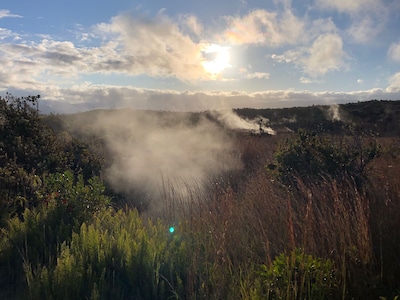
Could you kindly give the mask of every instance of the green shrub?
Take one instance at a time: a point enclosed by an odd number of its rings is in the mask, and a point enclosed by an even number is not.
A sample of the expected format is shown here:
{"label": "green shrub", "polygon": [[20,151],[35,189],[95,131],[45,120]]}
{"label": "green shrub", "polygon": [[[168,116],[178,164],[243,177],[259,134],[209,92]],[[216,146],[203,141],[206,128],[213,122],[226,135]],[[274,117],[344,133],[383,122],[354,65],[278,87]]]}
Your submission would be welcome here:
{"label": "green shrub", "polygon": [[105,189],[103,184],[98,177],[94,177],[88,180],[88,184],[85,184],[82,174],[78,175],[76,179],[71,171],[67,171],[63,173],[50,174],[46,179],[41,197],[42,204],[47,207],[54,206],[59,215],[60,219],[72,224],[77,222],[79,228],[80,224],[90,221],[96,213],[107,207],[110,203],[110,199],[104,195]]}
{"label": "green shrub", "polygon": [[91,223],[96,215],[107,208],[110,199],[103,195],[104,188],[98,178],[91,179],[88,184],[84,184],[81,175],[75,182],[72,172],[67,172],[63,174],[53,174],[47,178],[42,190],[38,193],[38,197],[42,202],[38,208],[26,209],[22,215],[11,218],[1,230],[0,243],[0,275],[8,274],[8,284],[17,284],[23,280],[24,268],[33,268],[38,265],[50,267],[54,264],[61,245],[65,241],[69,242],[73,231],[79,231],[80,225],[84,222]]}
{"label": "green shrub", "polygon": [[124,212],[120,211],[115,213],[108,212],[104,213],[91,225],[83,223],[78,233],[74,233],[70,242],[63,243],[56,265],[50,269],[45,266],[34,269],[26,268],[30,294],[33,299],[83,299],[92,297],[99,299],[168,299],[179,298],[184,292],[185,272],[185,266],[182,261],[185,251],[185,245],[177,236],[171,237],[167,227],[159,222],[154,224],[150,221],[144,225],[137,211]]}
{"label": "green shrub", "polygon": [[289,255],[283,254],[276,257],[270,266],[263,265],[262,269],[259,273],[259,281],[258,285],[263,291],[262,297],[269,299],[331,299],[336,288],[337,282],[334,266],[332,261],[325,259],[316,258],[303,252],[299,249],[295,249]]}
{"label": "green shrub", "polygon": [[287,139],[285,143],[279,147],[275,154],[275,163],[268,165],[269,169],[273,170],[280,181],[286,185],[295,185],[298,178],[305,182],[320,182],[328,178],[339,180],[348,179],[352,179],[358,184],[362,184],[366,176],[366,167],[380,152],[380,147],[373,141],[366,147],[358,137],[351,141],[342,140],[339,144],[327,138],[319,136],[314,132],[299,130],[297,136],[292,139]]}
{"label": "green shrub", "polygon": [[31,96],[19,98],[8,94],[4,98],[0,97],[0,226],[4,226],[8,217],[21,216],[26,208],[32,209],[40,204],[39,192],[48,174],[61,173],[69,169],[77,180],[82,174],[85,184],[92,177],[100,174],[101,158],[89,151],[87,146],[81,142],[71,139],[62,140],[48,127],[43,123],[38,109],[40,96]]}

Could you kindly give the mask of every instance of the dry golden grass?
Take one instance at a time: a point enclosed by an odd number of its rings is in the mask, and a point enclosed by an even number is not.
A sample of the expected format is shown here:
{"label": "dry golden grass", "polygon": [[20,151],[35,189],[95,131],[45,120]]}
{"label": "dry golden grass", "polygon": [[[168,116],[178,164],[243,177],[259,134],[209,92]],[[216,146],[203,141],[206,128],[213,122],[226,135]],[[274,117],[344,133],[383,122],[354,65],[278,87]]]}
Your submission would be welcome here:
{"label": "dry golden grass", "polygon": [[[166,205],[168,214],[174,218],[181,218],[185,235],[192,235],[194,244],[190,272],[189,271],[192,290],[202,276],[209,276],[213,278],[215,285],[204,289],[216,299],[234,291],[239,296],[239,281],[244,278],[250,282],[260,264],[270,265],[272,260],[280,253],[287,253],[296,248],[300,248],[313,256],[334,260],[339,284],[337,293],[346,298],[350,295],[361,298],[370,298],[373,292],[381,295],[385,291],[379,289],[389,287],[393,290],[399,287],[397,280],[400,276],[400,194],[400,174],[399,139],[379,139],[378,143],[382,144],[383,154],[372,163],[368,172],[369,181],[363,189],[357,187],[351,178],[338,182],[329,178],[321,183],[304,183],[299,179],[299,189],[295,191],[282,187],[268,172],[266,166],[273,158],[274,151],[279,143],[290,137],[261,137],[244,135],[237,137],[237,142],[245,167],[240,176],[236,174],[228,174],[223,184],[212,186],[206,195],[198,190],[192,190],[191,199],[173,200]],[[212,274],[200,274],[198,265],[207,264]],[[168,199],[175,199],[173,194]]]}

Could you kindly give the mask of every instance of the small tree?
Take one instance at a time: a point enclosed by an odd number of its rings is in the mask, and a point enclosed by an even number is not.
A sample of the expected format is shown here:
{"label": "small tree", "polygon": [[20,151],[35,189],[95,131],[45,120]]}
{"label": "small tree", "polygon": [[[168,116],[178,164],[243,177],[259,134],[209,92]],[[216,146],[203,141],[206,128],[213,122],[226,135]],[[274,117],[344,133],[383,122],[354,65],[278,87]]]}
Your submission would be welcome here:
{"label": "small tree", "polygon": [[333,296],[337,290],[337,279],[335,275],[335,268],[333,262],[328,259],[316,258],[311,255],[306,254],[300,249],[295,249],[287,255],[283,253],[276,257],[270,266],[262,265],[262,269],[259,273],[262,282],[261,287],[259,284],[259,290],[263,290],[262,298],[270,299],[326,299],[334,298]]}
{"label": "small tree", "polygon": [[[8,219],[5,225],[0,228],[0,278],[8,278],[7,285],[16,286],[21,282],[24,274],[24,267],[35,268],[39,265],[50,267],[54,264],[62,243],[70,241],[73,233],[78,231],[83,223],[91,224],[97,215],[108,208],[111,199],[104,195],[105,188],[98,177],[93,177],[86,185],[81,174],[76,180],[73,173],[69,172],[52,174],[48,176],[43,184],[43,188],[37,194],[42,203],[37,208],[27,209],[19,216]],[[0,290],[5,288],[5,283],[0,280]]]}
{"label": "small tree", "polygon": [[285,143],[279,147],[275,154],[275,162],[267,167],[274,171],[278,179],[285,185],[297,185],[298,178],[305,182],[317,182],[329,178],[333,178],[337,180],[349,179],[354,180],[359,186],[366,178],[366,167],[380,152],[380,147],[374,140],[365,146],[361,138],[354,138],[352,143],[343,139],[342,141],[336,143],[330,139],[319,136],[314,132],[303,130],[299,130],[295,139],[287,139]]}
{"label": "small tree", "polygon": [[89,151],[88,145],[74,139],[63,141],[47,126],[42,122],[42,118],[39,114],[39,102],[40,96],[15,97],[8,93],[4,98],[0,97],[0,227],[9,216],[21,215],[26,208],[38,207],[39,201],[39,191],[43,186],[45,179],[49,174],[60,173],[71,170],[76,180],[81,174],[86,185],[91,177],[100,175],[101,163],[101,157]]}

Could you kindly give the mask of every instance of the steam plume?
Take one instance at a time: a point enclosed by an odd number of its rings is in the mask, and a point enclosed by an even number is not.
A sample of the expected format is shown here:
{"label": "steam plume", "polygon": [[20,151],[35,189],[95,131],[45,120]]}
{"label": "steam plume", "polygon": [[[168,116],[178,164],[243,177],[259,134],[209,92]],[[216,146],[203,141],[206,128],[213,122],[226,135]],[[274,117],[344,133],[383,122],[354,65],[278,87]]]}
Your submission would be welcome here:
{"label": "steam plume", "polygon": [[218,110],[220,111],[213,111],[213,116],[219,121],[227,127],[231,129],[237,129],[248,130],[257,133],[263,132],[267,133],[271,135],[275,135],[277,133],[271,128],[266,126],[265,124],[267,120],[261,117],[255,118],[257,119],[252,121],[245,119],[241,118],[231,110],[222,110],[224,111]]}
{"label": "steam plume", "polygon": [[331,104],[328,111],[330,117],[332,121],[341,121],[341,117],[339,111],[339,105],[337,104]]}
{"label": "steam plume", "polygon": [[225,132],[215,123],[198,115],[178,113],[137,112],[124,110],[118,111],[97,112],[95,116],[84,120],[78,125],[81,129],[101,137],[112,156],[112,164],[106,171],[105,177],[114,189],[134,198],[140,192],[151,205],[159,205],[162,197],[162,187],[166,182],[172,185],[177,196],[184,198],[187,192],[187,186],[194,186],[202,188],[211,177],[239,168],[241,164],[239,157],[233,150],[233,143]]}

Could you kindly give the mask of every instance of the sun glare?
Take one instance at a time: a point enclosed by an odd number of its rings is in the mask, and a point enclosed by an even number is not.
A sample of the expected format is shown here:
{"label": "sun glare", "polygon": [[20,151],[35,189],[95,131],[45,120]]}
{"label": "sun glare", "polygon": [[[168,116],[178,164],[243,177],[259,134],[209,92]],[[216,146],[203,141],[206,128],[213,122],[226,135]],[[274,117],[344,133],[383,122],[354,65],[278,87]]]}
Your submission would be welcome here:
{"label": "sun glare", "polygon": [[202,64],[206,72],[211,74],[212,76],[216,76],[220,74],[224,69],[230,66],[230,60],[229,47],[223,47],[215,44],[207,45],[203,51],[204,60]]}

